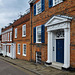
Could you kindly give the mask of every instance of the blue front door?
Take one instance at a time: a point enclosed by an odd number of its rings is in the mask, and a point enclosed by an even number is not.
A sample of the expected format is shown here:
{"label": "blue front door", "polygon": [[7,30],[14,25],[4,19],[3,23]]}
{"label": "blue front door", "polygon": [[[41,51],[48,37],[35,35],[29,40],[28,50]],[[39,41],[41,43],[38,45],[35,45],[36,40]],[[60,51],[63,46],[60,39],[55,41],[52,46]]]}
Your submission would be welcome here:
{"label": "blue front door", "polygon": [[64,39],[57,39],[56,42],[56,62],[64,63]]}

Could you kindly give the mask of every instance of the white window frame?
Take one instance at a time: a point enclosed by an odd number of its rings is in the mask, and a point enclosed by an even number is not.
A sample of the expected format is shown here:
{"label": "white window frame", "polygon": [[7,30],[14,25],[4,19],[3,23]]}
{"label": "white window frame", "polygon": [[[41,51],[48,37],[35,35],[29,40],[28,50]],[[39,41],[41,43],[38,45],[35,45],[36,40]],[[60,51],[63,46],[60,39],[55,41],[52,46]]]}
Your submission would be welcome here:
{"label": "white window frame", "polygon": [[[6,37],[6,33],[5,36]],[[6,38],[5,39],[6,42]]]}
{"label": "white window frame", "polygon": [[17,54],[19,54],[20,56],[19,49],[19,45],[20,45],[20,53],[21,51],[21,45],[22,44],[18,44],[17,47]]}
{"label": "white window frame", "polygon": [[[53,6],[58,5],[60,3],[64,1],[62,0],[58,0],[53,0]],[[56,1],[57,1],[57,3],[56,5]]]}
{"label": "white window frame", "polygon": [[36,27],[36,43],[41,43],[43,42],[38,42],[38,41],[37,38],[38,40],[37,34],[38,30],[37,32],[38,27],[42,27],[40,26],[42,25]]}
{"label": "white window frame", "polygon": [[[26,37],[26,24],[22,26],[22,37]],[[24,31],[24,27],[25,25],[25,29]],[[25,34],[24,36],[24,32],[25,30]]]}
{"label": "white window frame", "polygon": [[36,15],[40,14],[42,11],[40,12],[38,12],[38,5],[40,2],[40,6],[39,6],[41,9],[41,0],[40,1],[36,3]]}
{"label": "white window frame", "polygon": [[[25,44],[23,44],[23,56],[26,56],[26,54],[24,54],[24,45],[28,46]],[[26,46],[26,51],[27,51],[27,47]],[[26,52],[26,53],[27,53],[27,52]]]}
{"label": "white window frame", "polygon": [[6,35],[6,41],[8,41],[7,38],[7,32]]}
{"label": "white window frame", "polygon": [[9,32],[8,34],[8,42],[9,40]]}
{"label": "white window frame", "polygon": [[12,41],[12,32],[10,32],[10,41]]}
{"label": "white window frame", "polygon": [[17,28],[15,28],[15,38],[17,38]]}

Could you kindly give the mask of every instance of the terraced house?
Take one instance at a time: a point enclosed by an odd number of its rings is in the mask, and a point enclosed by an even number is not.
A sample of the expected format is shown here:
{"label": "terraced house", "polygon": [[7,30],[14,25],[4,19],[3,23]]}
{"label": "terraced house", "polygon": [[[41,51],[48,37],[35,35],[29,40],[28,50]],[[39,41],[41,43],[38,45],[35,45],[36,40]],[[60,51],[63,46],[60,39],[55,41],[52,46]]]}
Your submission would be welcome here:
{"label": "terraced house", "polygon": [[2,36],[2,43],[1,41],[2,46],[2,50],[3,56],[7,56],[13,58],[14,59],[15,58],[27,60],[29,61],[30,59],[31,54],[30,56],[31,52],[30,51],[30,41],[31,43],[30,34],[30,29],[31,31],[30,22],[30,9],[29,9],[25,11],[27,12],[23,15],[21,15],[19,19],[15,20],[14,21],[13,23],[8,26],[4,28],[2,28],[2,34],[1,32]]}
{"label": "terraced house", "polygon": [[29,1],[30,7],[30,12],[22,16],[11,25],[4,29],[2,29],[2,47],[3,55],[6,56],[6,55],[12,57],[12,58],[16,58],[25,60],[29,61],[33,61],[37,63],[49,65],[56,68],[63,69],[70,69],[70,67],[75,68],[75,35],[75,31],[74,33],[75,27],[75,0],[31,0]]}
{"label": "terraced house", "polygon": [[2,50],[3,56],[7,56],[13,58],[15,58],[16,57],[15,52],[15,44],[12,43],[13,36],[12,38],[12,36],[13,28],[11,23],[8,27],[2,28],[1,34],[2,36],[2,42],[1,40]]}
{"label": "terraced house", "polygon": [[1,40],[2,38],[0,34],[0,54],[2,54],[1,49],[2,48],[1,45]]}
{"label": "terraced house", "polygon": [[74,36],[75,32],[74,33],[75,25],[75,0],[31,0],[29,1],[31,12],[30,10],[31,15],[31,19],[32,33],[32,60],[37,62],[38,63],[45,63],[45,61],[47,65],[50,65],[54,67],[59,68],[68,69],[70,67],[75,67],[75,42],[74,38],[75,40],[75,34]]}
{"label": "terraced house", "polygon": [[16,58],[21,59],[28,60],[29,62],[30,58],[30,55],[31,57],[30,52],[30,41],[31,43],[30,32],[31,29],[30,24],[30,9],[28,9],[26,14],[22,16],[21,17],[20,19],[16,20],[13,24],[13,43],[17,44],[16,45]]}

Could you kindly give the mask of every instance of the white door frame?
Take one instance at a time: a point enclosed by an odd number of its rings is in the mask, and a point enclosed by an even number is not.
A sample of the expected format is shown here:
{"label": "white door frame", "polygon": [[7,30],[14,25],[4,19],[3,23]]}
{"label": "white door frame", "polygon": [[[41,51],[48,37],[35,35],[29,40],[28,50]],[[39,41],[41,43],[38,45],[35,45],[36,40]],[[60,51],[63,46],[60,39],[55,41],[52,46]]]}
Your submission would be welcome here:
{"label": "white door frame", "polygon": [[[64,39],[64,62],[63,66],[60,66],[64,68],[69,68],[70,66],[70,21],[67,19],[62,18],[58,17],[52,17],[54,18],[50,19],[50,21],[49,21],[44,25],[47,26],[48,38],[48,52],[47,50],[48,54],[48,55],[46,63],[52,63],[53,62],[52,59],[53,46],[51,45],[53,45],[52,42],[53,44],[52,39],[52,31],[58,30],[59,29],[63,29],[64,31],[64,36],[65,34]],[[53,22],[52,23],[52,21],[53,21]],[[55,23],[55,24],[54,25],[54,23]]]}
{"label": "white door frame", "polygon": [[52,40],[53,44],[52,45],[54,48],[52,54],[52,62],[56,62],[56,40],[59,39],[64,39],[64,35],[63,37],[56,37],[56,33],[57,29],[56,31],[52,31],[52,38],[53,36]]}

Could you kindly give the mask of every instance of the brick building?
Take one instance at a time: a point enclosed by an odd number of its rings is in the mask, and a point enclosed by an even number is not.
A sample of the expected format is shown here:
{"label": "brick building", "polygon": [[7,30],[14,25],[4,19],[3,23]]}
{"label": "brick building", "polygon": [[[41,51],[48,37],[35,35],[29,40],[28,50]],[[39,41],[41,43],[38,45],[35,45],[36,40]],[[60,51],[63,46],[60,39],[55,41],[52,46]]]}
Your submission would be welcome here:
{"label": "brick building", "polygon": [[75,27],[75,0],[31,0],[29,1],[30,7],[30,11],[31,17],[30,22],[31,20],[32,34],[32,45],[31,43],[32,49],[32,61],[34,61],[38,63],[42,63],[42,62],[55,67],[64,68],[66,69],[70,67],[75,67],[75,39],[74,41],[75,37],[74,35],[75,33],[74,31]]}
{"label": "brick building", "polygon": [[2,54],[1,47],[1,40],[2,38],[0,34],[0,54]]}
{"label": "brick building", "polygon": [[31,40],[30,35],[31,30],[30,32],[31,29],[30,24],[30,11],[28,8],[27,12],[28,10],[29,12],[26,13],[28,14],[23,15],[20,19],[16,20],[13,24],[13,43],[17,44],[16,45],[16,58],[21,59],[28,60],[29,62],[30,58],[30,55],[31,57],[30,52],[30,44]]}
{"label": "brick building", "polygon": [[[68,69],[70,67],[74,67],[75,69],[75,39],[74,41],[75,35],[75,31],[74,33],[75,25],[75,0],[31,0],[29,1],[30,7],[30,12],[29,12],[23,16],[21,16],[21,18],[17,20],[11,25],[4,29],[2,29],[2,50],[4,50],[3,55],[6,56],[4,55],[15,57],[19,59],[22,59],[30,61],[31,60],[37,63],[45,63],[54,67],[59,68]],[[8,38],[10,36],[12,35],[12,39],[9,43]],[[11,51],[10,49],[10,45],[12,46]],[[9,52],[9,53],[6,52],[10,51]],[[13,34],[9,34],[10,33],[11,33]],[[6,39],[5,37],[6,35]],[[10,56],[9,54],[10,52]]]}
{"label": "brick building", "polygon": [[13,58],[15,58],[15,46],[12,42],[12,38],[13,40],[12,36],[13,28],[12,29],[12,25],[11,23],[8,27],[2,28],[1,34],[2,36],[2,42],[1,40],[2,50],[3,56],[7,56]]}

